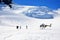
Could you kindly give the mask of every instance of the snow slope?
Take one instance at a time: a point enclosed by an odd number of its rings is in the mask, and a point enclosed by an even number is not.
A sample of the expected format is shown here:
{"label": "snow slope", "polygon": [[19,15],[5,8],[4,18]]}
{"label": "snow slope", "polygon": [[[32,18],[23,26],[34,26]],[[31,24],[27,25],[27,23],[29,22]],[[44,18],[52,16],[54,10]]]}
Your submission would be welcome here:
{"label": "snow slope", "polygon": [[[13,5],[13,8],[11,9],[8,8],[10,7],[3,7],[3,9],[4,10],[0,11],[0,40],[60,40],[59,36],[60,38],[60,30],[59,32],[60,28],[60,24],[59,26],[60,20],[60,16],[57,15],[54,19],[38,19],[26,16],[24,13],[29,9],[32,8],[36,7],[34,6],[29,6],[17,5]],[[42,23],[47,24],[47,25],[52,24],[52,27],[48,27],[44,29],[41,29],[40,26]],[[21,28],[17,29],[16,30],[16,26],[20,26],[23,28],[19,29]],[[28,29],[26,29],[26,25],[28,25]],[[54,11],[55,12],[58,14],[58,12]],[[53,12],[52,11],[52,13],[53,13]]]}

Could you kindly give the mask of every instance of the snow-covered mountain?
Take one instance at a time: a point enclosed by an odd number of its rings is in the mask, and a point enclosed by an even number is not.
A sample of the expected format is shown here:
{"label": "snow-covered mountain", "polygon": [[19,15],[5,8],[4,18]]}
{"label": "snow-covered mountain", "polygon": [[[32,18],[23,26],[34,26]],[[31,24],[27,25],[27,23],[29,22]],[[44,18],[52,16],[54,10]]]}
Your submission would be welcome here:
{"label": "snow-covered mountain", "polygon": [[50,19],[54,18],[54,13],[50,13],[50,14],[47,12],[52,12],[52,10],[45,6],[35,6],[37,7],[29,8],[26,13],[23,13],[26,15],[30,17],[42,19]]}
{"label": "snow-covered mountain", "polygon": [[[5,11],[9,12],[7,11],[12,12],[14,11],[22,13],[21,12],[23,13],[21,14],[24,14],[29,17],[37,18],[42,19],[50,19],[54,18],[54,13],[52,11],[52,10],[45,6],[29,6],[17,5],[13,5],[12,9],[10,9],[7,7],[2,7],[3,12]],[[51,12],[52,12],[52,13],[48,13]],[[21,9],[22,9],[23,10],[21,10]],[[19,10],[20,11],[18,11],[18,10]],[[3,14],[4,13],[2,13],[2,14]],[[7,12],[7,14],[8,14],[8,13]],[[11,13],[10,12],[10,14],[11,14]]]}
{"label": "snow-covered mountain", "polygon": [[[48,24],[48,22],[45,21],[49,21],[50,23],[52,22],[51,20],[53,20],[55,16],[56,17],[55,15],[57,15],[60,14],[59,12],[59,10],[52,10],[49,8],[45,6],[25,6],[25,5],[17,5],[17,4],[12,4],[12,8],[10,9],[8,6],[4,6],[4,7],[2,7],[2,10],[0,10],[0,25],[4,25],[5,26],[5,25],[9,25],[9,26],[23,25],[24,24],[24,25],[32,24],[33,23],[33,24],[37,22],[39,24],[39,23],[45,23],[46,22]],[[53,18],[53,19],[50,19],[50,18]],[[46,19],[48,19],[46,20]],[[41,20],[42,20],[42,21]],[[51,21],[51,22],[50,22]]]}
{"label": "snow-covered mountain", "polygon": [[[12,4],[12,8],[11,9],[8,6],[4,6],[2,7],[2,10],[0,10],[0,25],[2,25],[3,24],[5,26],[5,25],[11,25],[12,26],[12,25],[15,26],[21,24],[22,25],[22,24],[28,25],[30,23],[30,21],[32,22],[33,21],[34,21],[33,24],[37,22],[38,23],[39,21],[41,21],[41,23],[46,23],[44,21],[47,21],[47,20],[51,21],[50,20],[54,20],[49,18],[53,18],[55,14],[57,15],[57,14],[60,14],[58,13],[60,11],[56,12],[56,10],[54,11],[45,6],[41,6],[39,7],[39,6],[25,6],[25,5],[17,5],[17,4]],[[47,18],[48,18],[48,19]],[[47,20],[46,20],[47,19]],[[50,20],[49,20],[50,19]],[[41,20],[42,20],[42,21]],[[52,21],[51,22],[52,22]],[[31,24],[32,24],[32,23]]]}
{"label": "snow-covered mountain", "polygon": [[[52,10],[44,6],[40,6],[39,8],[38,6],[25,6],[25,5],[17,5],[17,4],[13,4],[13,8],[11,9],[7,6],[1,8],[1,10],[0,10],[0,40],[60,40],[60,31],[59,30],[60,30],[60,27],[59,26],[60,26],[59,22],[60,23],[60,15],[58,16],[58,14],[60,14],[60,10],[59,10],[60,8],[56,10]],[[49,25],[49,24],[52,24],[52,27],[47,27],[45,30],[42,30],[40,29],[40,25],[44,23],[45,24]],[[21,30],[20,29],[16,29],[16,26],[21,26],[22,28]],[[50,18],[50,17],[54,19],[45,19],[47,17]],[[27,24],[28,25],[28,29],[25,28]],[[42,20],[41,17],[42,17]],[[46,15],[47,14],[47,15]],[[43,16],[42,15],[43,15]],[[39,17],[40,17],[40,18]],[[45,17],[45,18],[44,17]],[[54,18],[53,17],[54,17]]]}

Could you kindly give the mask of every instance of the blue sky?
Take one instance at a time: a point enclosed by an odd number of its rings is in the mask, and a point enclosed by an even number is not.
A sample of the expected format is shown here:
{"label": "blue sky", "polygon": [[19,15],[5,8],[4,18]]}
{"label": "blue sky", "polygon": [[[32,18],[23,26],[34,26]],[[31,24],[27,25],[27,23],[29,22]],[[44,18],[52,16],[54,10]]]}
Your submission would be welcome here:
{"label": "blue sky", "polygon": [[21,5],[27,5],[40,6],[46,6],[52,9],[56,9],[60,8],[60,0],[13,0],[13,2]]}

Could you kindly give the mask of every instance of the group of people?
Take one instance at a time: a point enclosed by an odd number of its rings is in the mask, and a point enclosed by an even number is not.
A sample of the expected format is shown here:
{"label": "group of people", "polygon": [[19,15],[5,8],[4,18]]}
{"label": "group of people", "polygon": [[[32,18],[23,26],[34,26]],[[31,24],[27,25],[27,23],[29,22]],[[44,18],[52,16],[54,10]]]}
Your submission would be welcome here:
{"label": "group of people", "polygon": [[[21,28],[20,29],[23,27],[19,26],[16,26],[16,30],[17,29]],[[26,24],[26,29],[28,29],[28,26]]]}

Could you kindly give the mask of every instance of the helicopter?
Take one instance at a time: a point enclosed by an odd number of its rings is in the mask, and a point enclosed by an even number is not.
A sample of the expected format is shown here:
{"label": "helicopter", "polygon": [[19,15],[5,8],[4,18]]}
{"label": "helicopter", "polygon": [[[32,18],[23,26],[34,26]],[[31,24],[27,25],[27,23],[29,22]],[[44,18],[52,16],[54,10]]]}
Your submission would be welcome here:
{"label": "helicopter", "polygon": [[39,26],[43,28],[50,27],[51,27],[52,24],[48,25],[44,24],[42,24]]}
{"label": "helicopter", "polygon": [[0,5],[2,3],[8,5],[11,9],[12,7],[11,3],[12,5],[12,0],[0,0]]}

